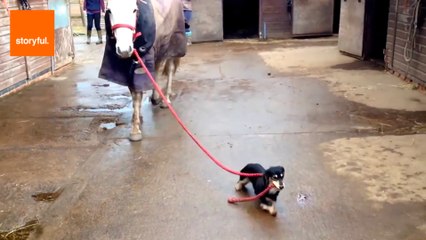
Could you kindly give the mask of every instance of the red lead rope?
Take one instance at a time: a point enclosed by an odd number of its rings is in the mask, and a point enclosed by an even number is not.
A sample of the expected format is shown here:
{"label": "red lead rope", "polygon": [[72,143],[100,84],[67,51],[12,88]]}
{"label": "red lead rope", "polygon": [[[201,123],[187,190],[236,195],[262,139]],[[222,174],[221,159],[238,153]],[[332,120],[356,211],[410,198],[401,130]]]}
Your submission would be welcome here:
{"label": "red lead rope", "polygon": [[258,199],[264,195],[270,190],[275,187],[271,185],[270,184],[267,188],[257,195],[252,197],[240,198],[232,197],[228,198],[228,203],[244,202],[249,201],[257,200]]}
{"label": "red lead rope", "polygon": [[160,95],[163,101],[168,107],[168,108],[174,117],[176,119],[183,129],[190,137],[208,157],[215,163],[220,167],[226,171],[236,175],[248,177],[256,177],[263,176],[263,174],[255,173],[257,174],[243,173],[232,170],[224,165],[209,152],[201,143],[191,132],[185,125],[177,114],[172,106],[167,100],[161,89],[154,79],[150,72],[145,65],[143,61],[140,57],[136,49],[135,48],[134,53],[139,63],[143,68],[148,75],[155,89]]}
{"label": "red lead rope", "polygon": [[[167,100],[161,89],[154,79],[150,72],[145,65],[143,61],[140,57],[136,49],[135,48],[134,53],[139,63],[143,68],[148,75],[156,91],[158,92],[172,114],[184,130],[199,147],[211,160],[224,170],[233,174],[248,177],[257,177],[264,175],[259,173],[255,174],[243,173],[233,170],[229,168],[224,165],[209,152],[184,124],[172,106]],[[271,189],[275,186],[270,185],[263,191],[257,195],[252,197],[241,198],[231,197],[228,198],[228,203],[244,202],[249,201],[257,200],[258,199],[267,193]]]}

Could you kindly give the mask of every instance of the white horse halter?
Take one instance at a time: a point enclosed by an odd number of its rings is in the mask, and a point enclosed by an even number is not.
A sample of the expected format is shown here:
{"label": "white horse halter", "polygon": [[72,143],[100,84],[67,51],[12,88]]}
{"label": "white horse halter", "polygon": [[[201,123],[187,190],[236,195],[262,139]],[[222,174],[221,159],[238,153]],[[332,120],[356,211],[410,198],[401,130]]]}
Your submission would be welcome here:
{"label": "white horse halter", "polygon": [[[136,31],[137,21],[138,21],[139,11],[137,7],[137,3],[135,6],[136,8],[132,11],[135,15],[135,23],[133,26],[129,21],[129,19],[125,19],[128,21],[126,21],[122,19],[124,22],[119,23],[121,22],[116,23],[115,20],[112,9],[118,8],[123,4],[131,2],[132,1],[124,1],[120,2],[114,2],[114,6],[113,4],[111,4],[113,8],[108,8],[107,10],[112,17],[110,18],[111,26],[112,33],[115,38],[116,30],[119,29],[129,29],[133,35],[133,43],[140,35],[141,37],[142,33]],[[114,1],[120,1],[118,0],[110,0],[111,2]],[[123,17],[123,13],[120,14],[121,18]],[[141,0],[139,0],[132,0],[136,2]],[[134,47],[130,46],[130,50]],[[130,51],[127,53],[131,55]],[[119,49],[118,52],[122,52]],[[116,5],[116,4],[120,4],[121,5]]]}

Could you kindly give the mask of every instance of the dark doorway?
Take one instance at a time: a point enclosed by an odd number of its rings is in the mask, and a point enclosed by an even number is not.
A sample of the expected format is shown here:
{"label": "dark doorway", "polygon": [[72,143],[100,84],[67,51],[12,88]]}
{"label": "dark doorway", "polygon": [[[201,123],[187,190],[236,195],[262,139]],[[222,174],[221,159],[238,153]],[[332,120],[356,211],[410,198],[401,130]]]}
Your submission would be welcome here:
{"label": "dark doorway", "polygon": [[384,61],[384,50],[386,47],[386,42],[388,26],[388,20],[389,8],[390,0],[384,0],[380,1],[367,1],[366,4],[365,26],[364,30],[365,36],[365,43],[364,47],[365,57],[368,59],[372,59],[380,61]]}
{"label": "dark doorway", "polygon": [[339,32],[340,14],[341,0],[334,0],[334,4],[333,21],[333,33],[336,34]]}
{"label": "dark doorway", "polygon": [[225,39],[236,38],[257,38],[259,33],[259,0],[223,0],[223,23],[224,37]]}

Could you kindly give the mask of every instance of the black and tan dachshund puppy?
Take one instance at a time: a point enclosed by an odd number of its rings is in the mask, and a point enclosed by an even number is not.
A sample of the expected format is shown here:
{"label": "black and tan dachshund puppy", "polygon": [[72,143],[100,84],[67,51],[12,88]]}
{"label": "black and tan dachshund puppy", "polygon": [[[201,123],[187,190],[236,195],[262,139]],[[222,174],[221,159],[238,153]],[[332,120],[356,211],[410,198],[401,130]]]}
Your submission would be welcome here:
{"label": "black and tan dachshund puppy", "polygon": [[284,181],[285,171],[284,167],[280,166],[274,166],[266,169],[261,165],[257,163],[250,163],[245,166],[241,171],[243,173],[260,173],[264,176],[254,177],[250,177],[240,176],[239,180],[235,186],[235,189],[238,191],[245,189],[245,185],[251,182],[256,195],[264,191],[271,183],[274,187],[270,191],[260,198],[260,206],[263,210],[268,211],[271,215],[276,216],[277,212],[275,207],[276,201],[280,191],[285,188]]}

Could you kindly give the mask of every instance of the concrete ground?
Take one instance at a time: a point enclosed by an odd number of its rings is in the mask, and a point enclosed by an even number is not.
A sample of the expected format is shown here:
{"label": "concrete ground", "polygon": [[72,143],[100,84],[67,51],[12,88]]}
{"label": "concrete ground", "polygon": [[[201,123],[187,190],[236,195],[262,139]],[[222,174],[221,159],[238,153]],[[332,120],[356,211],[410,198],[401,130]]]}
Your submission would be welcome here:
{"label": "concrete ground", "polygon": [[210,161],[187,136],[167,110],[152,107],[146,97],[143,106],[143,141],[132,143],[127,138],[130,129],[131,105],[128,89],[96,78],[104,46],[86,46],[83,38],[76,38],[77,58],[75,64],[46,80],[0,100],[0,240],[15,237],[34,239],[337,239],[426,240],[426,96],[372,63],[359,61],[338,53],[336,38],[263,42],[251,41],[232,41],[191,45],[175,78],[173,104],[183,120],[215,156],[232,169],[238,170],[251,161],[265,166],[282,165],[286,168],[286,188],[277,199],[278,214],[275,218],[260,210],[256,202],[227,204],[228,196],[244,196],[233,189],[238,177],[224,171]]}

